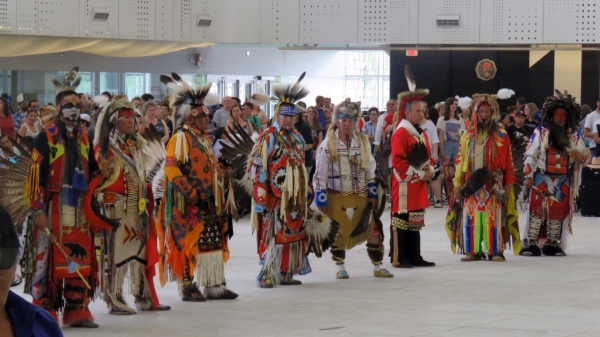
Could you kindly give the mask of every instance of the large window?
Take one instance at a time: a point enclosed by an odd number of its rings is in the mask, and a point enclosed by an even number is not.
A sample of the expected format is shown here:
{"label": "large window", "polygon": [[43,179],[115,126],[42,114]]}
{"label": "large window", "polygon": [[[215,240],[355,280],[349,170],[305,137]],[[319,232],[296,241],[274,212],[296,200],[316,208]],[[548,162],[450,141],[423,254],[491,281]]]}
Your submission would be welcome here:
{"label": "large window", "polygon": [[371,107],[377,107],[381,109],[385,109],[385,105],[389,97],[389,56],[386,52],[380,51],[369,52],[359,51],[355,52],[346,52],[346,77],[344,83],[345,93],[345,97],[351,97],[353,101],[361,101],[362,108],[366,110]]}
{"label": "large window", "polygon": [[100,86],[99,93],[105,92],[105,91],[110,93],[114,95],[119,93],[119,73],[105,72],[100,72]]}
{"label": "large window", "polygon": [[131,99],[137,96],[140,96],[145,93],[145,73],[125,73],[125,93],[129,99]]}

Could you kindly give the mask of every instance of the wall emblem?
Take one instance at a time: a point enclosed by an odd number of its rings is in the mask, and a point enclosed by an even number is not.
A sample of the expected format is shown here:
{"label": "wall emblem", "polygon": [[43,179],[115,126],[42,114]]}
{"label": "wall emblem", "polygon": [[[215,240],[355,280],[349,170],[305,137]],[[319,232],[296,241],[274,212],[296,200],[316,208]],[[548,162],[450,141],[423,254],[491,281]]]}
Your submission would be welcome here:
{"label": "wall emblem", "polygon": [[482,80],[487,81],[492,79],[496,76],[497,68],[495,62],[491,60],[487,59],[483,59],[477,63],[476,69],[477,77]]}

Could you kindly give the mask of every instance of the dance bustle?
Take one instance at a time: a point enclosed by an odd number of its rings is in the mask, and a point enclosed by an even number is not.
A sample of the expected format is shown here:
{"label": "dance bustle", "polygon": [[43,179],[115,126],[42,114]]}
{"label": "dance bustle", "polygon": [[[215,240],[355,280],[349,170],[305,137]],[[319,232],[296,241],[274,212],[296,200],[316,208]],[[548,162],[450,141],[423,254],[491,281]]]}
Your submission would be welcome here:
{"label": "dance bustle", "polygon": [[490,172],[487,166],[482,168],[475,170],[473,174],[469,177],[461,191],[461,197],[467,197],[472,195],[482,187],[483,187],[490,177]]}

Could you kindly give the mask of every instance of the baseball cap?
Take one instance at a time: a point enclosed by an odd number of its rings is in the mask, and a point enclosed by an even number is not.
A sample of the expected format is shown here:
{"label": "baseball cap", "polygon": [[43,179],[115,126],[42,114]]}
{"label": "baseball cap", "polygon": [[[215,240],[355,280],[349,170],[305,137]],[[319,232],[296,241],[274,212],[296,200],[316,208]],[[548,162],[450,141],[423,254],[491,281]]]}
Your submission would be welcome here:
{"label": "baseball cap", "polygon": [[18,236],[15,229],[14,222],[6,209],[0,205],[0,269],[7,270],[11,268],[15,265],[20,248],[20,244]]}
{"label": "baseball cap", "polygon": [[88,122],[90,122],[91,118],[90,120],[90,115],[86,114],[82,114],[79,116],[80,120],[82,120]]}
{"label": "baseball cap", "polygon": [[519,110],[515,113],[515,117],[524,116],[525,116],[525,115],[524,111]]}

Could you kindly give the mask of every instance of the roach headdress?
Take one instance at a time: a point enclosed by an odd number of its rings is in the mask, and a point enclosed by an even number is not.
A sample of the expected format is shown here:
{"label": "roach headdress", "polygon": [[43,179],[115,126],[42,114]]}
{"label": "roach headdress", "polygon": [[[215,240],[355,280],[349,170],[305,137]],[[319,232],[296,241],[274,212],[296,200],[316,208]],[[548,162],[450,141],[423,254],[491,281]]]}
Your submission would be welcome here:
{"label": "roach headdress", "polygon": [[79,99],[77,95],[76,90],[79,85],[82,77],[78,76],[79,68],[80,67],[76,66],[61,80],[55,78],[51,80],[56,89],[56,104],[59,108],[63,105],[68,103],[72,103],[75,105],[79,105]]}
{"label": "roach headdress", "polygon": [[203,86],[194,87],[187,83],[176,73],[172,73],[171,77],[164,75],[160,75],[160,81],[173,90],[172,97],[170,100],[170,106],[173,111],[173,125],[176,127],[185,122],[189,116],[194,116],[195,117],[201,114],[200,112],[192,113],[192,110],[197,107],[214,105],[218,103],[218,97],[209,93],[213,83],[210,82]]}
{"label": "roach headdress", "polygon": [[297,81],[293,85],[289,84],[276,84],[273,89],[273,94],[277,99],[278,101],[275,107],[276,114],[296,116],[296,109],[303,110],[303,108],[295,104],[309,94],[309,90],[299,84],[304,78],[307,72],[303,72]]}

